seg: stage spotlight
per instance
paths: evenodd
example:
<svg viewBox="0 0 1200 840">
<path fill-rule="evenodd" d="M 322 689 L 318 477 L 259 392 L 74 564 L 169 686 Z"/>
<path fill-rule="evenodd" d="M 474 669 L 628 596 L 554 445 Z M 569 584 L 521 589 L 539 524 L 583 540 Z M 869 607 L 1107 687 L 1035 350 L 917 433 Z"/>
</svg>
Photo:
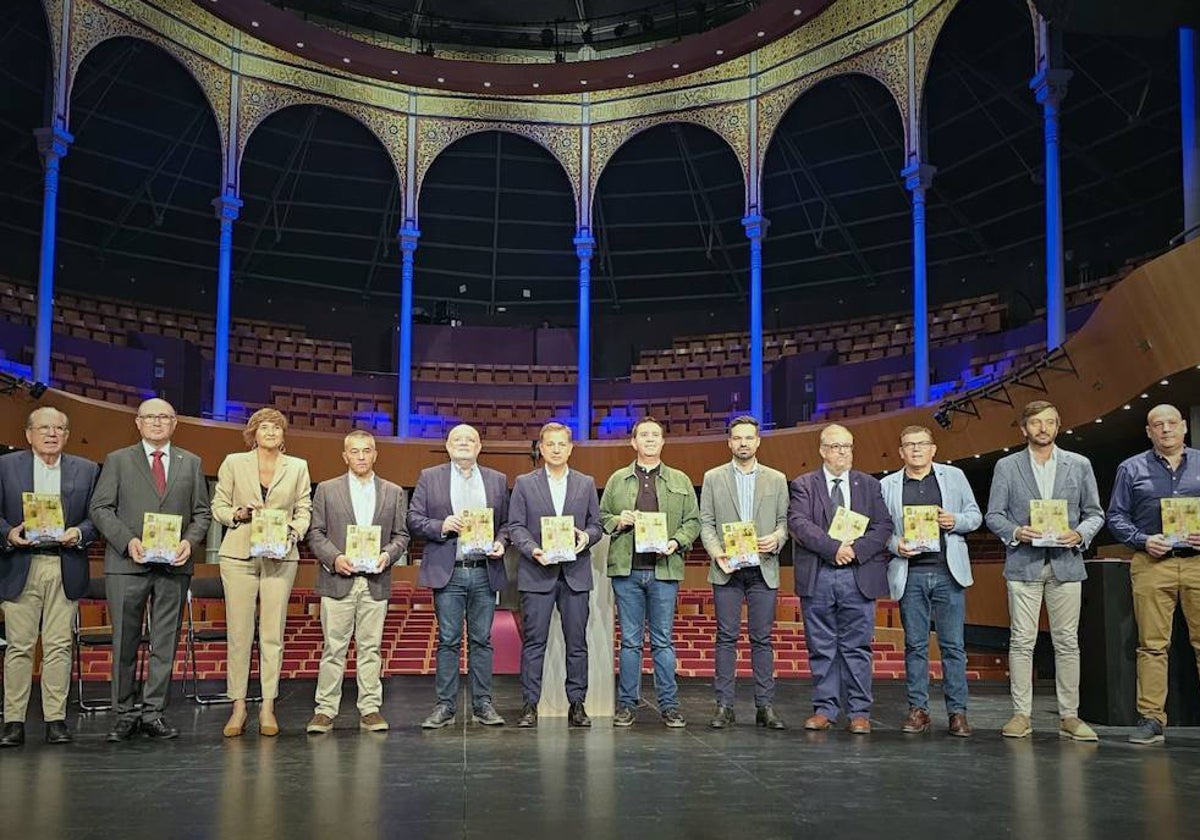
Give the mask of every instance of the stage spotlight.
<svg viewBox="0 0 1200 840">
<path fill-rule="evenodd" d="M 0 395 L 9 395 L 14 394 L 21 390 L 26 390 L 33 399 L 40 399 L 48 389 L 47 384 L 38 381 L 28 380 L 8 372 L 0 371 Z"/>
<path fill-rule="evenodd" d="M 589 45 L 593 44 L 594 36 L 590 27 L 582 29 L 581 35 L 581 39 L 584 44 Z"/>
<path fill-rule="evenodd" d="M 612 31 L 614 38 L 623 38 L 628 31 L 629 27 L 628 23 L 622 22 L 614 27 Z"/>
<path fill-rule="evenodd" d="M 951 420 L 948 414 L 945 410 L 938 410 L 933 416 L 935 421 L 940 428 L 948 430 L 951 426 Z"/>
<path fill-rule="evenodd" d="M 547 27 L 541 31 L 540 36 L 541 44 L 546 47 L 554 46 L 556 39 L 554 29 Z"/>
<path fill-rule="evenodd" d="M 40 382 L 32 382 L 27 384 L 31 397 L 35 399 L 41 398 L 48 388 L 47 384 Z"/>
</svg>

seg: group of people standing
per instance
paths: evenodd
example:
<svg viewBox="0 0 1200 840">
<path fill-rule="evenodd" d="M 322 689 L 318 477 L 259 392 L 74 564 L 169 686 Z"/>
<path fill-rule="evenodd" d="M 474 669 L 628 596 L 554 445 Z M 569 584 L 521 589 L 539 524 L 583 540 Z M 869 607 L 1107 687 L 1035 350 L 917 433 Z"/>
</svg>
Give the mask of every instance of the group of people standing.
<svg viewBox="0 0 1200 840">
<path fill-rule="evenodd" d="M 708 556 L 716 619 L 713 729 L 735 725 L 736 645 L 745 608 L 754 684 L 755 724 L 774 731 L 787 728 L 774 706 L 774 628 L 782 549 L 789 538 L 812 676 L 812 713 L 802 726 L 825 731 L 843 718 L 851 734 L 871 733 L 873 641 L 877 598 L 898 599 L 904 632 L 908 712 L 901 729 L 914 734 L 930 730 L 929 637 L 936 625 L 949 735 L 970 736 L 963 620 L 971 570 L 965 535 L 985 524 L 1005 545 L 1013 713 L 1001 734 L 1018 739 L 1032 732 L 1032 655 L 1043 601 L 1053 640 L 1060 736 L 1094 742 L 1096 732 L 1078 717 L 1079 622 L 1084 553 L 1106 520 L 1090 461 L 1058 447 L 1059 414 L 1048 401 L 1030 402 L 1019 417 L 1027 446 L 997 462 L 985 514 L 960 468 L 935 462 L 936 445 L 929 428 L 908 425 L 899 436 L 900 469 L 880 481 L 854 468 L 852 431 L 833 423 L 819 433 L 820 467 L 791 481 L 756 458 L 761 441 L 757 419 L 739 416 L 728 425 L 731 460 L 705 472 L 698 500 L 689 475 L 662 462 L 663 426 L 647 416 L 632 429 L 634 460 L 609 476 L 598 499 L 595 479 L 568 466 L 573 446 L 569 426 L 547 422 L 537 441 L 542 465 L 514 481 L 478 463 L 481 438 L 469 424 L 453 428 L 445 441 L 449 462 L 423 470 L 411 495 L 375 473 L 376 442 L 368 432 L 352 431 L 342 442 L 347 473 L 312 486 L 306 461 L 285 453 L 286 417 L 270 408 L 254 413 L 243 432 L 247 449 L 223 460 L 211 500 L 199 457 L 171 444 L 177 418 L 169 402 L 153 398 L 137 409 L 138 444 L 108 454 L 103 467 L 63 451 L 71 434 L 66 414 L 48 406 L 30 413 L 25 431 L 31 449 L 0 457 L 0 590 L 9 642 L 4 665 L 4 747 L 23 744 L 37 638 L 42 637 L 41 696 L 48 743 L 71 741 L 65 721 L 76 601 L 88 590 L 87 544 L 105 539 L 105 586 L 113 632 L 112 703 L 116 719 L 109 741 L 178 736 L 163 717 L 194 560 L 214 519 L 225 528 L 219 552 L 229 639 L 226 738 L 244 734 L 252 647 L 259 646 L 262 695 L 257 731 L 273 737 L 286 616 L 302 539 L 316 556 L 324 644 L 309 734 L 329 733 L 339 712 L 347 650 L 355 639 L 359 726 L 384 731 L 380 650 L 394 564 L 404 561 L 411 535 L 425 541 L 418 583 L 433 590 L 437 622 L 436 703 L 420 726 L 435 730 L 457 722 L 461 647 L 466 626 L 471 720 L 486 726 L 503 725 L 492 696 L 492 623 L 509 544 L 517 550 L 522 629 L 520 727 L 536 727 L 550 622 L 556 606 L 563 626 L 569 727 L 587 727 L 589 593 L 594 585 L 590 551 L 604 536 L 621 637 L 614 727 L 631 727 L 641 706 L 642 656 L 648 631 L 658 715 L 668 728 L 686 726 L 678 695 L 673 629 L 686 555 L 698 536 Z M 1184 446 L 1187 424 L 1174 406 L 1159 405 L 1146 418 L 1151 448 L 1120 465 L 1108 512 L 1110 531 L 1134 550 L 1131 572 L 1138 637 L 1138 725 L 1130 740 L 1143 745 L 1164 741 L 1167 659 L 1174 606 L 1180 601 L 1200 660 L 1200 531 L 1173 540 L 1163 533 L 1162 498 L 1200 498 L 1200 451 Z M 24 493 L 60 495 L 65 531 L 53 544 L 27 539 L 22 503 Z M 147 512 L 180 516 L 180 540 L 169 563 L 148 563 L 141 536 Z M 251 524 L 263 509 L 282 511 L 288 537 L 281 556 L 252 556 Z M 544 517 L 572 517 L 575 560 L 560 563 L 543 549 Z M 346 556 L 350 525 L 379 527 L 381 548 L 373 564 Z M 905 507 L 936 508 L 937 538 L 916 544 L 905 537 Z M 1065 504 L 1067 529 L 1052 536 L 1031 526 L 1031 501 Z M 467 511 L 492 511 L 492 544 L 469 549 L 461 543 Z M 750 557 L 730 558 L 723 526 L 752 523 L 756 543 Z M 642 512 L 665 518 L 665 542 L 648 551 L 634 538 Z M 134 680 L 144 633 L 150 640 L 145 680 Z"/>
</svg>

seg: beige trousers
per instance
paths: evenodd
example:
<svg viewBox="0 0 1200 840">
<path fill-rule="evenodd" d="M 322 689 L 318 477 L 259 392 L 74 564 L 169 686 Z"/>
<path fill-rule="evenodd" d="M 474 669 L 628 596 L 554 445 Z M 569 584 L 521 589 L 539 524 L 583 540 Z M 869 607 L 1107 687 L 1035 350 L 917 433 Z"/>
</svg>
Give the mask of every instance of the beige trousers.
<svg viewBox="0 0 1200 840">
<path fill-rule="evenodd" d="M 288 601 L 297 570 L 297 562 L 260 559 L 242 560 L 221 556 L 220 571 L 225 593 L 228 642 L 227 695 L 234 700 L 245 699 L 249 679 L 251 650 L 254 638 L 256 601 L 259 614 L 259 645 L 260 677 L 263 699 L 272 700 L 277 697 Z"/>
<path fill-rule="evenodd" d="M 42 638 L 41 693 L 43 720 L 65 720 L 70 681 L 72 644 L 72 627 L 78 605 L 63 593 L 60 558 L 56 556 L 34 555 L 25 587 L 17 600 L 3 603 L 8 646 L 4 656 L 4 718 L 6 722 L 24 722 L 31 691 L 34 653 L 39 634 Z"/>
<path fill-rule="evenodd" d="M 1168 655 L 1171 643 L 1173 621 L 1177 602 L 1181 604 L 1193 648 L 1200 664 L 1200 557 L 1183 558 L 1167 557 L 1156 561 L 1144 552 L 1135 552 L 1131 564 L 1132 598 L 1138 634 L 1137 663 L 1137 708 L 1139 716 L 1152 719 L 1166 726 L 1165 706 L 1168 684 Z"/>
<path fill-rule="evenodd" d="M 1007 581 L 1011 636 L 1009 657 L 1010 687 L 1014 712 L 1028 716 L 1032 714 L 1033 680 L 1033 652 L 1037 637 L 1041 606 L 1044 600 L 1048 616 L 1055 658 L 1056 690 L 1060 718 L 1077 717 L 1079 701 L 1080 656 L 1078 634 L 1082 587 L 1080 582 L 1061 582 L 1054 577 L 1051 565 L 1046 563 L 1037 581 Z"/>
<path fill-rule="evenodd" d="M 354 637 L 356 648 L 356 676 L 358 691 L 357 706 L 362 717 L 380 710 L 382 702 L 381 663 L 380 647 L 389 602 L 373 600 L 365 577 L 359 576 L 354 579 L 351 592 L 342 599 L 321 597 L 321 618 L 324 640 L 316 692 L 316 712 L 335 719 L 340 709 L 345 662 L 350 640 Z"/>
</svg>

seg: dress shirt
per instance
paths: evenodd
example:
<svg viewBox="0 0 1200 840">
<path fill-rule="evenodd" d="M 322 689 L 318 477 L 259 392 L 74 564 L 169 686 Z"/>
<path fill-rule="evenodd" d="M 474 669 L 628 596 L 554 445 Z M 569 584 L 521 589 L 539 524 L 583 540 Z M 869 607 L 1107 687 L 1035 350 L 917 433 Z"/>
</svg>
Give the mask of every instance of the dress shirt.
<svg viewBox="0 0 1200 840">
<path fill-rule="evenodd" d="M 476 510 L 486 508 L 487 504 L 486 492 L 481 473 L 477 463 L 473 463 L 468 473 L 464 475 L 462 470 L 452 462 L 451 467 L 450 495 L 452 509 L 455 515 L 461 515 L 462 511 L 468 509 Z M 462 550 L 459 546 L 456 550 L 456 560 L 465 559 Z M 500 523 L 494 523 L 494 527 L 498 527 Z"/>
<path fill-rule="evenodd" d="M 34 492 L 38 494 L 49 494 L 61 496 L 61 455 L 56 459 L 54 465 L 49 465 L 38 455 L 34 452 L 33 459 Z"/>
<path fill-rule="evenodd" d="M 1118 468 L 1111 495 L 1107 524 L 1111 533 L 1124 543 L 1138 550 L 1144 550 L 1148 536 L 1162 534 L 1160 499 L 1168 497 L 1200 497 L 1200 450 L 1188 447 L 1183 450 L 1179 468 L 1172 472 L 1167 461 L 1152 449 L 1123 461 Z"/>
<path fill-rule="evenodd" d="M 758 464 L 755 459 L 752 463 L 752 469 L 748 472 L 743 472 L 734 459 L 733 464 L 739 514 L 741 521 L 754 521 L 754 496 L 758 471 Z"/>
<path fill-rule="evenodd" d="M 349 488 L 355 520 L 358 526 L 370 526 L 373 521 L 376 499 L 374 472 L 365 479 L 360 479 L 352 473 L 349 473 Z"/>
<path fill-rule="evenodd" d="M 556 479 L 547 466 L 546 471 L 546 475 L 556 516 L 562 516 L 565 504 L 569 472 L 569 468 L 565 469 L 561 478 Z"/>
<path fill-rule="evenodd" d="M 148 442 L 143 440 L 143 447 L 146 454 L 148 464 L 152 471 L 154 462 L 153 453 L 156 451 L 162 451 L 162 464 L 164 472 L 164 476 L 169 480 L 170 464 L 170 443 L 169 441 L 158 450 Z"/>
<path fill-rule="evenodd" d="M 847 470 L 840 475 L 836 476 L 829 471 L 828 468 L 823 466 L 822 470 L 825 480 L 827 492 L 827 496 L 831 497 L 833 492 L 835 478 L 841 480 L 838 486 L 841 490 L 845 501 L 845 507 L 852 510 L 849 482 L 850 470 Z"/>
<path fill-rule="evenodd" d="M 1032 472 L 1042 499 L 1052 499 L 1056 475 L 1058 448 L 1053 446 L 1049 457 L 1044 464 L 1039 464 L 1037 460 L 1033 455 L 1032 450 L 1028 450 Z"/>
</svg>

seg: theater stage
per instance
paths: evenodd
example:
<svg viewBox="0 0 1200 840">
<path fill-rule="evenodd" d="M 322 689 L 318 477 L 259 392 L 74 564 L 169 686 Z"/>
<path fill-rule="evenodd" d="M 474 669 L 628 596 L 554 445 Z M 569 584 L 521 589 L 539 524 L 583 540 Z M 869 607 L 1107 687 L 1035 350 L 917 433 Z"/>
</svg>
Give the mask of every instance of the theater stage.
<svg viewBox="0 0 1200 840">
<path fill-rule="evenodd" d="M 276 739 L 260 738 L 253 727 L 239 740 L 220 737 L 228 707 L 199 708 L 175 695 L 167 718 L 183 732 L 176 741 L 107 744 L 111 715 L 71 716 L 75 744 L 45 746 L 35 693 L 24 747 L 0 751 L 0 838 L 332 838 L 541 838 L 866 838 L 1182 838 L 1198 836 L 1196 794 L 1200 789 L 1200 730 L 1169 729 L 1166 747 L 1135 747 L 1124 742 L 1129 730 L 1100 728 L 1100 745 L 1075 744 L 1056 737 L 1052 684 L 1038 684 L 1033 738 L 1019 741 L 1003 739 L 997 731 L 1009 714 L 1006 685 L 972 683 L 971 740 L 946 737 L 944 715 L 936 713 L 937 732 L 907 737 L 898 731 L 905 711 L 902 683 L 878 684 L 874 735 L 862 737 L 842 731 L 808 733 L 799 728 L 808 711 L 807 681 L 781 683 L 777 707 L 791 728 L 782 733 L 756 729 L 745 685 L 737 705 L 738 725 L 728 732 L 708 729 L 712 693 L 707 681 L 684 680 L 680 690 L 688 728 L 668 731 L 644 704 L 635 727 L 623 731 L 598 718 L 590 730 L 568 730 L 564 721 L 543 719 L 537 730 L 489 729 L 463 721 L 442 731 L 424 732 L 416 726 L 432 706 L 432 677 L 404 676 L 386 680 L 384 713 L 394 728 L 386 734 L 359 733 L 351 684 L 333 734 L 307 737 L 302 729 L 312 711 L 313 682 L 285 680 L 278 710 L 283 734 Z M 497 677 L 496 707 L 512 722 L 520 705 L 516 677 Z"/>
</svg>

